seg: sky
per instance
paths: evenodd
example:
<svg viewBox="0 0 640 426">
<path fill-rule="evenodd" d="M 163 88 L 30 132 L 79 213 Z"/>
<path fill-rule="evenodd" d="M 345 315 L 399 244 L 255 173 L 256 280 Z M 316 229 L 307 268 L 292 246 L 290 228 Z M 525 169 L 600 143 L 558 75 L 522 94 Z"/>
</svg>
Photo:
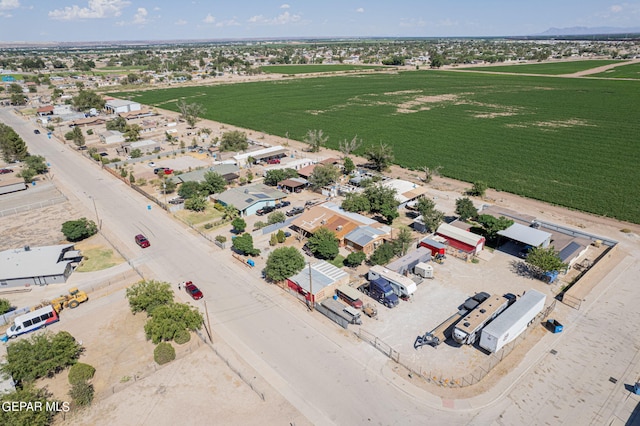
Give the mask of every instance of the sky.
<svg viewBox="0 0 640 426">
<path fill-rule="evenodd" d="M 318 37 L 466 37 L 531 35 L 541 33 L 552 27 L 617 27 L 624 28 L 640 26 L 640 1 L 623 2 L 596 0 L 336 0 L 277 1 L 263 0 L 228 0 L 224 1 L 176 0 L 0 0 L 0 42 L 78 42 L 97 41 L 223 39 Z"/>
</svg>

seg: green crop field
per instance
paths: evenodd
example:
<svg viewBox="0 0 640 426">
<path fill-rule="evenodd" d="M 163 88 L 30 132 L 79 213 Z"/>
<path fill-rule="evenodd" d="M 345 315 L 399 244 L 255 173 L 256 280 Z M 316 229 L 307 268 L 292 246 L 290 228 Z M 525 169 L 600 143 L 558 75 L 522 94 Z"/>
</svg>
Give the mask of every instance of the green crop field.
<svg viewBox="0 0 640 426">
<path fill-rule="evenodd" d="M 623 80 L 550 78 L 513 75 L 435 71 L 412 71 L 395 74 L 378 74 L 283 80 L 205 87 L 192 87 L 140 92 L 112 93 L 113 95 L 176 111 L 176 101 L 180 98 L 200 103 L 207 108 L 206 118 L 258 131 L 302 140 L 308 129 L 322 129 L 329 138 L 329 146 L 336 149 L 340 141 L 357 135 L 365 141 L 360 153 L 369 145 L 384 142 L 393 147 L 397 163 L 410 168 L 443 165 L 443 175 L 469 182 L 484 180 L 493 188 L 589 212 L 640 223 L 640 146 L 638 139 L 640 127 L 636 112 L 640 110 L 640 82 Z"/>
<path fill-rule="evenodd" d="M 266 73 L 273 73 L 294 75 L 295 74 L 317 73 L 347 71 L 355 71 L 371 69 L 383 69 L 388 67 L 380 66 L 366 66 L 342 64 L 330 64 L 324 65 L 318 64 L 320 65 L 270 65 L 261 67 L 262 71 Z"/>
<path fill-rule="evenodd" d="M 634 64 L 622 65 L 614 68 L 601 73 L 589 75 L 592 77 L 623 78 L 634 79 L 640 79 L 640 63 L 632 63 Z"/>
<path fill-rule="evenodd" d="M 504 73 L 519 73 L 532 74 L 555 75 L 570 74 L 614 63 L 619 63 L 623 61 L 611 60 L 586 60 L 584 61 L 572 61 L 554 62 L 530 64 L 474 67 L 464 68 L 466 70 L 482 71 Z"/>
</svg>

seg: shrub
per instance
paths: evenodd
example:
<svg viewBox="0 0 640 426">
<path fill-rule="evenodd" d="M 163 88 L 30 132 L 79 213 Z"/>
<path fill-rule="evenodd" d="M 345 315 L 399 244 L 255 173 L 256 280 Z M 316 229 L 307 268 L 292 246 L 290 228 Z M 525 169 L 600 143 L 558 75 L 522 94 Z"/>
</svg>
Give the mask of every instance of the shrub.
<svg viewBox="0 0 640 426">
<path fill-rule="evenodd" d="M 74 384 L 91 379 L 95 373 L 95 368 L 89 364 L 81 363 L 77 363 L 70 367 L 68 378 L 70 384 Z"/>
<path fill-rule="evenodd" d="M 225 209 L 224 205 L 218 202 L 217 201 L 214 205 L 214 209 L 218 210 L 219 211 L 224 211 Z"/>
<path fill-rule="evenodd" d="M 204 228 L 208 230 L 209 229 L 213 228 L 213 224 L 209 223 L 206 223 L 204 226 Z"/>
<path fill-rule="evenodd" d="M 274 246 L 278 244 L 277 234 L 273 233 L 270 238 L 269 244 L 270 246 Z"/>
<path fill-rule="evenodd" d="M 82 240 L 87 238 L 97 233 L 97 226 L 94 222 L 83 217 L 77 220 L 69 221 L 63 223 L 61 232 L 62 232 L 67 240 L 73 242 Z"/>
<path fill-rule="evenodd" d="M 177 344 L 181 345 L 186 343 L 190 341 L 191 335 L 189 331 L 187 330 L 180 330 L 182 331 L 177 332 L 174 338 L 174 340 Z"/>
<path fill-rule="evenodd" d="M 90 405 L 94 397 L 94 389 L 93 385 L 89 383 L 85 380 L 72 384 L 69 394 L 76 405 L 81 406 L 85 406 Z"/>
<path fill-rule="evenodd" d="M 160 342 L 154 350 L 154 360 L 160 365 L 165 364 L 175 359 L 176 355 L 175 354 L 175 350 L 171 344 L 167 342 Z"/>
<path fill-rule="evenodd" d="M 4 314 L 10 311 L 12 307 L 11 302 L 7 299 L 0 299 L 0 315 Z"/>
<path fill-rule="evenodd" d="M 223 243 L 227 241 L 227 237 L 222 235 L 217 235 L 215 238 L 215 240 L 221 243 Z"/>
<path fill-rule="evenodd" d="M 88 134 L 86 135 L 93 135 L 94 131 L 92 129 L 88 129 L 86 133 Z"/>
<path fill-rule="evenodd" d="M 260 229 L 264 228 L 267 224 L 261 221 L 257 221 L 256 223 L 255 221 L 254 228 L 256 229 Z"/>
<path fill-rule="evenodd" d="M 278 243 L 284 243 L 286 239 L 286 236 L 283 230 L 281 228 L 276 234 L 276 236 Z"/>
<path fill-rule="evenodd" d="M 365 260 L 366 256 L 364 252 L 358 251 L 357 252 L 353 252 L 348 255 L 345 259 L 344 264 L 347 266 L 351 267 L 355 267 L 361 265 L 364 260 Z"/>
</svg>

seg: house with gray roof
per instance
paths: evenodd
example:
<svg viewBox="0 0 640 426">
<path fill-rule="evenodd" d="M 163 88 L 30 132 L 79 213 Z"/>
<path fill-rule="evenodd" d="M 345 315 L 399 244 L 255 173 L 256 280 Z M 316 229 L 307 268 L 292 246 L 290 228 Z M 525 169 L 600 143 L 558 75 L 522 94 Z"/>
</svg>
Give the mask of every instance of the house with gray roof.
<svg viewBox="0 0 640 426">
<path fill-rule="evenodd" d="M 274 206 L 280 200 L 285 198 L 287 194 L 274 188 L 258 183 L 259 184 L 248 185 L 231 188 L 216 196 L 216 201 L 224 205 L 233 205 L 240 213 L 243 216 L 253 215 L 259 210 L 267 206 Z"/>
<path fill-rule="evenodd" d="M 336 288 L 349 282 L 349 275 L 343 270 L 325 261 L 320 261 L 308 266 L 296 275 L 287 279 L 287 283 L 288 287 L 302 295 L 309 301 L 314 303 L 333 296 Z"/>
<path fill-rule="evenodd" d="M 169 179 L 178 184 L 190 181 L 201 182 L 205 180 L 204 176 L 208 171 L 214 172 L 219 174 L 229 183 L 239 178 L 239 169 L 237 165 L 233 164 L 220 164 L 192 171 L 173 176 Z"/>
<path fill-rule="evenodd" d="M 7 250 L 0 252 L 0 288 L 19 287 L 34 285 L 44 285 L 58 283 L 64 283 L 73 271 L 73 265 L 82 259 L 80 252 L 74 249 L 74 244 L 54 245 L 56 246 L 33 247 L 25 246 L 24 248 Z"/>
</svg>

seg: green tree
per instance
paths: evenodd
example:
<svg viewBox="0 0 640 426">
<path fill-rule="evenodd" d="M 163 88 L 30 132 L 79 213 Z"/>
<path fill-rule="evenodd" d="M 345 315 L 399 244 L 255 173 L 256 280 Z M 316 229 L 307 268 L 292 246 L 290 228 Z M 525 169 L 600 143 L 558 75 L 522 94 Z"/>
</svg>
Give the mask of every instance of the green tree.
<svg viewBox="0 0 640 426">
<path fill-rule="evenodd" d="M 0 315 L 2 315 L 12 310 L 12 306 L 10 301 L 7 299 L 0 299 Z"/>
<path fill-rule="evenodd" d="M 178 303 L 170 303 L 170 304 L 158 306 L 151 314 L 151 318 L 147 322 L 144 327 L 147 339 L 157 344 L 161 341 L 168 341 L 173 340 L 176 335 L 184 330 L 194 331 L 202 327 L 203 319 L 202 315 L 196 308 L 186 304 Z"/>
<path fill-rule="evenodd" d="M 239 234 L 243 233 L 246 228 L 246 222 L 243 218 L 239 217 L 236 217 L 231 223 L 231 224 L 233 228 L 234 232 Z"/>
<path fill-rule="evenodd" d="M 334 233 L 326 228 L 322 227 L 315 231 L 308 241 L 308 245 L 312 253 L 317 257 L 324 259 L 333 259 L 338 255 L 339 249 L 339 241 Z"/>
<path fill-rule="evenodd" d="M 365 151 L 364 155 L 370 163 L 370 165 L 373 169 L 379 171 L 385 171 L 394 160 L 393 150 L 391 146 L 383 143 L 378 144 L 380 145 L 375 145 L 371 146 Z"/>
<path fill-rule="evenodd" d="M 177 185 L 175 181 L 171 179 L 164 178 L 162 181 L 161 186 L 161 190 L 164 194 L 168 194 L 173 193 L 176 189 Z"/>
<path fill-rule="evenodd" d="M 184 205 L 185 209 L 193 211 L 200 212 L 205 210 L 208 202 L 206 196 L 195 196 L 185 200 Z"/>
<path fill-rule="evenodd" d="M 221 152 L 222 151 L 236 151 L 238 152 L 246 150 L 248 147 L 248 139 L 246 133 L 239 131 L 229 131 L 222 134 L 219 148 Z"/>
<path fill-rule="evenodd" d="M 54 422 L 55 411 L 42 409 L 42 410 L 10 410 L 0 410 L 0 424 L 7 426 L 22 426 L 26 425 L 33 426 L 48 426 Z M 10 392 L 6 393 L 0 394 L 0 406 L 6 406 L 5 404 L 18 403 L 25 402 L 29 402 L 33 404 L 40 403 L 42 407 L 46 407 L 46 403 L 53 403 L 52 394 L 45 389 L 36 388 L 34 384 L 28 383 Z"/>
<path fill-rule="evenodd" d="M 149 315 L 158 307 L 172 303 L 174 299 L 174 294 L 169 283 L 152 280 L 143 280 L 126 289 L 126 294 L 132 313 L 145 312 Z"/>
<path fill-rule="evenodd" d="M 426 184 L 432 182 L 434 176 L 438 176 L 440 175 L 440 171 L 442 168 L 442 166 L 438 166 L 434 168 L 431 168 L 426 166 L 422 168 L 422 170 L 424 172 L 424 176 L 423 180 Z"/>
<path fill-rule="evenodd" d="M 94 108 L 101 111 L 104 107 L 106 102 L 101 96 L 90 90 L 81 90 L 76 96 L 72 98 L 72 103 L 75 108 L 79 111 L 87 111 Z"/>
<path fill-rule="evenodd" d="M 491 215 L 485 214 L 478 217 L 478 222 L 483 226 L 487 239 L 491 241 L 495 241 L 497 239 L 499 231 L 504 230 L 508 228 L 514 224 L 514 221 L 503 216 L 496 218 Z"/>
<path fill-rule="evenodd" d="M 133 141 L 131 142 L 138 141 L 140 138 L 140 134 L 141 130 L 142 130 L 140 126 L 136 124 L 131 124 L 133 125 L 127 125 L 125 129 L 124 136 L 127 141 Z"/>
<path fill-rule="evenodd" d="M 412 231 L 407 226 L 403 226 L 399 228 L 397 236 L 393 242 L 395 250 L 395 254 L 403 256 L 406 254 L 408 250 L 411 246 L 413 239 Z"/>
<path fill-rule="evenodd" d="M 44 157 L 39 155 L 29 155 L 23 159 L 27 167 L 33 170 L 35 173 L 40 174 L 47 172 L 48 168 L 46 161 Z"/>
<path fill-rule="evenodd" d="M 160 342 L 154 350 L 154 358 L 155 362 L 161 365 L 165 364 L 171 361 L 175 360 L 176 355 L 175 350 L 172 345 L 168 342 Z"/>
<path fill-rule="evenodd" d="M 88 406 L 92 403 L 94 396 L 95 391 L 93 385 L 88 382 L 89 381 L 84 380 L 79 382 L 73 383 L 69 392 L 69 395 L 77 406 Z"/>
<path fill-rule="evenodd" d="M 206 110 L 201 104 L 195 103 L 188 103 L 182 98 L 177 105 L 179 110 L 181 114 L 181 118 L 185 120 L 189 126 L 189 127 L 193 128 L 202 115 L 206 114 Z"/>
<path fill-rule="evenodd" d="M 232 220 L 235 218 L 240 216 L 240 213 L 236 207 L 232 205 L 225 205 L 223 208 L 223 220 Z"/>
<path fill-rule="evenodd" d="M 549 271 L 559 271 L 564 270 L 569 266 L 563 262 L 558 255 L 558 253 L 552 245 L 546 248 L 535 247 L 530 249 L 525 262 L 534 268 L 539 273 L 543 273 Z"/>
<path fill-rule="evenodd" d="M 29 154 L 26 144 L 22 138 L 9 126 L 5 125 L 4 123 L 0 123 L 0 149 L 4 161 L 9 162 L 16 161 L 23 161 Z"/>
<path fill-rule="evenodd" d="M 345 265 L 349 267 L 356 267 L 362 264 L 362 263 L 366 258 L 366 256 L 364 252 L 359 251 L 355 251 L 348 254 L 344 261 Z"/>
<path fill-rule="evenodd" d="M 474 182 L 472 187 L 468 192 L 469 195 L 476 196 L 483 198 L 484 198 L 487 188 L 488 190 L 488 186 L 485 182 L 481 181 L 477 181 L 475 182 Z"/>
<path fill-rule="evenodd" d="M 127 126 L 127 124 L 126 119 L 120 116 L 119 116 L 114 119 L 106 122 L 106 129 L 108 130 L 112 130 L 119 131 L 123 133 L 124 133 Z"/>
<path fill-rule="evenodd" d="M 132 150 L 131 149 L 130 156 L 133 158 L 138 158 L 142 157 L 142 151 L 138 148 L 136 148 Z"/>
<path fill-rule="evenodd" d="M 297 177 L 299 176 L 296 170 L 289 168 L 283 169 L 267 170 L 264 180 L 265 185 L 276 186 L 280 182 L 287 179 Z"/>
<path fill-rule="evenodd" d="M 78 383 L 84 381 L 89 380 L 94 377 L 95 372 L 95 368 L 88 364 L 79 362 L 71 366 L 69 370 L 68 379 L 70 384 Z"/>
<path fill-rule="evenodd" d="M 94 222 L 83 217 L 77 220 L 68 221 L 63 223 L 61 232 L 62 232 L 67 240 L 73 242 L 83 240 L 97 233 L 97 226 Z"/>
<path fill-rule="evenodd" d="M 455 211 L 459 216 L 461 220 L 466 221 L 469 219 L 474 219 L 478 216 L 478 212 L 473 203 L 468 197 L 465 197 L 456 199 L 456 209 Z"/>
<path fill-rule="evenodd" d="M 22 86 L 16 83 L 12 83 L 9 85 L 8 92 L 10 94 L 23 94 L 23 90 Z"/>
<path fill-rule="evenodd" d="M 309 182 L 312 188 L 312 189 L 316 190 L 326 186 L 333 183 L 337 181 L 340 175 L 340 171 L 332 164 L 323 165 L 325 164 L 317 164 L 309 178 Z"/>
<path fill-rule="evenodd" d="M 253 243 L 253 239 L 251 234 L 245 233 L 233 239 L 232 243 L 232 247 L 237 251 L 245 255 L 252 256 L 257 256 L 261 253 L 259 249 L 254 248 Z"/>
<path fill-rule="evenodd" d="M 3 373 L 9 374 L 17 383 L 30 382 L 42 377 L 49 377 L 61 371 L 66 367 L 75 364 L 82 351 L 81 345 L 76 341 L 72 335 L 65 331 L 54 333 L 34 334 L 29 338 L 10 343 L 7 349 L 6 363 L 0 366 Z"/>
<path fill-rule="evenodd" d="M 210 194 L 223 192 L 226 188 L 226 181 L 222 175 L 213 171 L 209 171 L 204 174 L 204 181 L 200 184 L 200 188 Z"/>
<path fill-rule="evenodd" d="M 25 105 L 27 102 L 27 97 L 22 93 L 19 94 L 15 93 L 11 94 L 10 101 L 12 105 L 21 106 L 21 105 Z"/>
<path fill-rule="evenodd" d="M 339 151 L 345 156 L 345 160 L 362 145 L 362 140 L 355 135 L 353 139 L 349 141 L 345 139 L 339 143 Z"/>
<path fill-rule="evenodd" d="M 431 55 L 430 53 L 430 67 L 433 68 L 439 68 L 443 66 L 444 64 L 444 59 L 442 55 L 436 53 L 432 53 Z"/>
<path fill-rule="evenodd" d="M 371 209 L 371 205 L 368 198 L 365 194 L 353 193 L 347 193 L 344 200 L 341 205 L 342 209 L 346 211 L 353 212 L 367 212 Z"/>
<path fill-rule="evenodd" d="M 280 211 L 276 211 L 271 213 L 267 216 L 267 221 L 269 225 L 278 223 L 283 222 L 287 219 L 284 213 Z"/>
<path fill-rule="evenodd" d="M 286 238 L 285 232 L 281 229 L 280 228 L 276 234 L 277 242 L 280 243 L 284 243 L 287 237 Z"/>
<path fill-rule="evenodd" d="M 309 152 L 319 152 L 320 148 L 325 145 L 328 140 L 328 136 L 324 136 L 322 130 L 309 130 L 302 141 L 309 145 Z"/>
<path fill-rule="evenodd" d="M 203 193 L 200 183 L 195 181 L 188 181 L 181 184 L 178 190 L 178 195 L 186 199 L 192 198 L 197 196 L 201 196 Z"/>
<path fill-rule="evenodd" d="M 394 248 L 393 244 L 387 243 L 386 242 L 376 248 L 376 249 L 369 259 L 369 263 L 372 265 L 386 265 L 394 256 Z"/>
<path fill-rule="evenodd" d="M 81 130 L 79 126 L 74 126 L 71 132 L 72 133 L 72 137 L 71 139 L 78 147 L 86 145 L 85 144 L 85 137 Z"/>
<path fill-rule="evenodd" d="M 343 166 L 344 172 L 346 175 L 350 175 L 356 168 L 356 167 L 353 161 L 350 157 L 345 157 L 343 161 Z"/>
<path fill-rule="evenodd" d="M 24 182 L 28 183 L 33 181 L 33 180 L 37 174 L 34 170 L 29 168 L 25 168 L 19 173 L 19 177 L 23 177 Z"/>
<path fill-rule="evenodd" d="M 386 221 L 390 223 L 399 216 L 398 207 L 399 203 L 396 199 L 397 192 L 395 189 L 378 184 L 376 185 L 372 185 L 366 188 L 363 194 L 368 198 L 370 205 L 369 213 L 376 214 L 380 214 L 385 217 Z"/>
<path fill-rule="evenodd" d="M 417 199 L 415 207 L 416 210 L 422 218 L 423 222 L 428 229 L 433 232 L 437 229 L 444 219 L 444 213 L 440 211 L 435 208 L 435 203 L 431 199 L 424 197 Z"/>
<path fill-rule="evenodd" d="M 270 253 L 265 265 L 265 276 L 269 279 L 276 282 L 285 280 L 301 271 L 305 266 L 305 261 L 304 257 L 298 249 L 294 247 L 282 247 L 274 250 Z"/>
<path fill-rule="evenodd" d="M 276 233 L 272 233 L 270 237 L 269 244 L 271 246 L 276 246 L 278 243 L 278 241 Z"/>
</svg>

